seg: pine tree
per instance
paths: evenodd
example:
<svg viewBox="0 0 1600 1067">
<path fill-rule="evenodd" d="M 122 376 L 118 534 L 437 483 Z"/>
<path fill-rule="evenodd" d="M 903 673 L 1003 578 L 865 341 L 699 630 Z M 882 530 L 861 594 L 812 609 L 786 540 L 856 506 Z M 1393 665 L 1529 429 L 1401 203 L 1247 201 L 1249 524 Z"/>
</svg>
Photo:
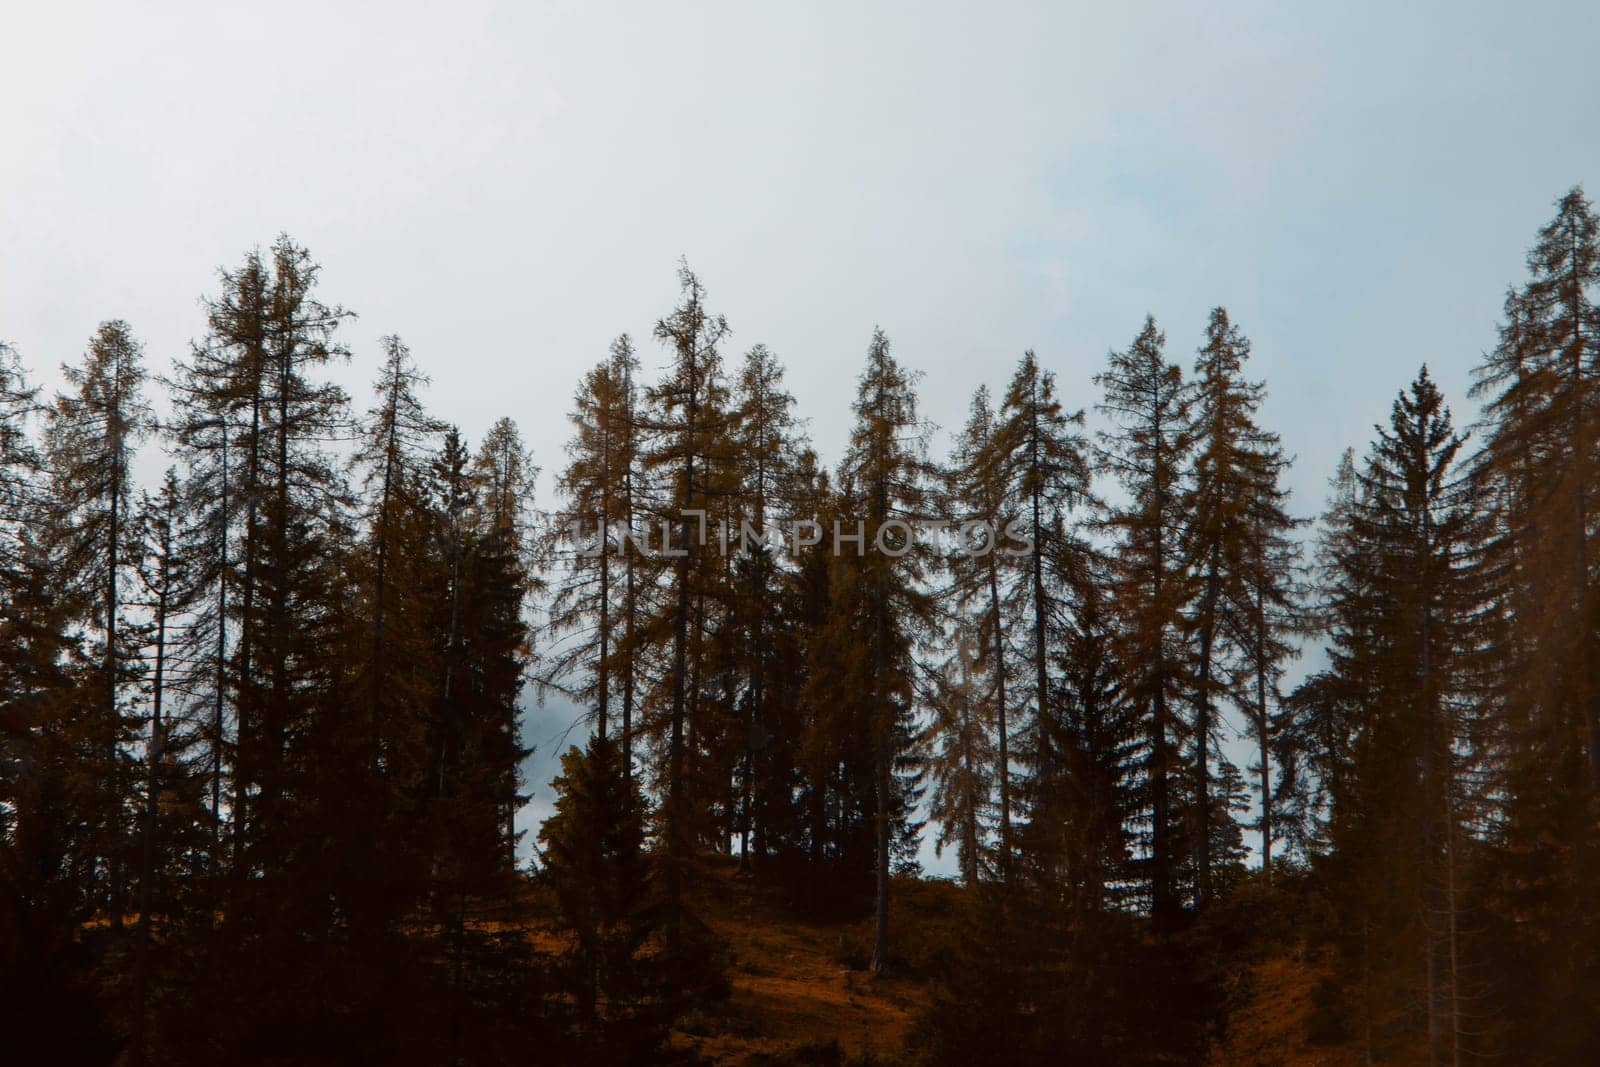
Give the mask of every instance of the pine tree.
<svg viewBox="0 0 1600 1067">
<path fill-rule="evenodd" d="M 1006 636 L 1013 597 L 1014 565 L 1001 551 L 1000 539 L 1017 518 L 994 412 L 986 385 L 974 393 L 967 422 L 954 448 L 948 478 L 946 514 L 958 524 L 962 540 L 948 559 L 958 608 L 973 612 L 980 671 L 991 680 L 995 738 L 993 779 L 998 789 L 998 866 L 1002 881 L 1009 883 L 1014 849 L 1013 828 L 1014 805 L 1011 768 L 1010 667 L 1017 656 Z"/>
<path fill-rule="evenodd" d="M 705 309 L 705 289 L 686 265 L 679 268 L 681 303 L 656 325 L 655 335 L 672 350 L 672 363 L 664 380 L 648 390 L 650 443 L 644 466 L 670 483 L 657 513 L 665 553 L 672 559 L 666 578 L 668 632 L 662 635 L 669 650 L 663 698 L 668 714 L 665 768 L 661 776 L 661 872 L 665 895 L 665 930 L 670 955 L 683 954 L 682 916 L 685 873 L 698 837 L 694 812 L 700 798 L 690 793 L 688 751 L 695 746 L 704 711 L 698 690 L 703 608 L 714 565 L 705 552 L 702 533 L 712 485 L 710 453 L 725 432 L 724 389 L 718 346 L 729 333 L 726 321 Z"/>
<path fill-rule="evenodd" d="M 1337 569 L 1331 607 L 1333 648 L 1330 692 L 1345 694 L 1320 710 L 1335 721 L 1334 763 L 1322 768 L 1332 791 L 1330 840 L 1336 900 L 1343 919 L 1345 973 L 1352 985 L 1370 1056 L 1404 1036 L 1410 1023 L 1395 1000 L 1408 989 L 1421 990 L 1428 1044 L 1459 1064 L 1466 1025 L 1461 1009 L 1460 856 L 1470 804 L 1470 719 L 1480 671 L 1482 589 L 1477 559 L 1482 540 L 1473 483 L 1455 468 L 1463 439 L 1456 434 L 1441 395 L 1424 369 L 1394 407 L 1348 497 L 1335 503 L 1329 550 Z"/>
<path fill-rule="evenodd" d="M 136 1063 L 149 1060 L 148 1028 L 153 914 L 157 907 L 169 924 L 180 918 L 178 902 L 170 892 L 157 897 L 157 883 L 171 867 L 174 875 L 195 874 L 177 861 L 197 848 L 206 819 L 185 753 L 193 738 L 182 715 L 172 711 L 188 684 L 188 672 L 179 654 L 180 640 L 195 591 L 193 558 L 196 545 L 189 519 L 188 500 L 174 467 L 167 470 L 158 497 L 144 496 L 137 516 L 139 554 L 135 566 L 143 596 L 137 603 L 149 615 L 144 629 L 149 681 L 149 723 L 144 748 L 144 793 L 141 813 L 137 942 L 135 947 L 132 1052 Z"/>
<path fill-rule="evenodd" d="M 507 973 L 522 974 L 526 967 L 526 936 L 518 903 L 523 896 L 507 841 L 508 790 L 514 790 L 517 768 L 529 751 L 518 742 L 516 706 L 531 653 L 523 609 L 531 586 L 525 558 L 479 498 L 491 472 L 474 463 L 457 430 L 449 428 L 428 477 L 434 547 L 428 554 L 437 578 L 430 599 L 436 653 L 428 658 L 434 672 L 430 771 L 420 836 L 429 858 L 429 910 L 440 931 L 439 944 L 448 992 L 448 1047 L 456 1057 L 475 1045 L 484 1047 L 483 1028 L 517 1041 L 527 1021 L 505 1016 L 518 1009 L 516 998 L 491 1012 L 481 1002 L 503 997 Z M 502 460 L 527 468 L 528 459 L 516 442 L 514 426 L 496 427 Z M 504 501 L 515 515 L 527 510 L 528 477 L 522 477 L 518 501 Z"/>
<path fill-rule="evenodd" d="M 838 570 L 830 625 L 844 631 L 860 650 L 847 669 L 848 700 L 858 707 L 859 726 L 871 747 L 875 895 L 872 970 L 882 974 L 889 966 L 890 863 L 893 841 L 905 827 L 906 801 L 895 779 L 896 766 L 907 745 L 914 692 L 914 650 L 932 620 L 932 605 L 924 582 L 933 563 L 932 547 L 917 535 L 913 524 L 930 518 L 927 511 L 935 472 L 927 457 L 927 429 L 918 417 L 913 377 L 891 356 L 888 338 L 879 329 L 872 338 L 854 406 L 856 421 L 839 475 L 843 521 L 835 524 L 834 549 L 842 552 L 841 527 L 855 531 L 857 553 L 843 555 Z"/>
<path fill-rule="evenodd" d="M 1072 609 L 1059 646 L 1053 652 L 1056 685 L 1063 714 L 1050 748 L 1062 754 L 1074 792 L 1065 819 L 1028 827 L 1034 839 L 1030 851 L 1037 892 L 1070 891 L 1074 912 L 1091 916 L 1122 901 L 1129 881 L 1130 828 L 1137 818 L 1139 770 L 1146 760 L 1141 721 L 1125 693 L 1124 669 L 1116 657 L 1118 640 L 1109 600 L 1108 562 L 1100 553 L 1078 548 L 1064 567 L 1064 587 Z"/>
<path fill-rule="evenodd" d="M 393 570 L 409 567 L 413 572 L 426 555 L 426 546 L 407 542 L 407 531 L 418 529 L 418 518 L 429 506 L 424 497 L 426 458 L 443 425 L 427 413 L 417 392 L 429 379 L 417 370 L 408 348 L 395 335 L 383 339 L 385 363 L 374 386 L 377 404 L 368 414 L 354 460 L 364 471 L 368 511 L 368 552 L 370 559 L 370 651 L 366 665 L 370 748 L 374 768 L 398 769 L 405 724 L 390 725 L 389 719 L 404 719 L 406 710 L 386 707 L 388 700 L 418 699 L 431 670 L 423 654 L 430 645 L 422 629 L 433 621 L 418 611 L 397 610 L 392 601 L 418 601 L 422 588 L 394 580 Z M 410 686 L 395 683 L 414 670 L 422 675 Z M 403 626 L 409 613 L 413 626 Z"/>
<path fill-rule="evenodd" d="M 665 1035 L 659 1011 L 652 1011 L 652 1000 L 661 996 L 642 948 L 656 925 L 650 905 L 650 861 L 643 848 L 647 807 L 643 796 L 622 772 L 616 741 L 597 733 L 583 753 L 574 747 L 561 758 L 562 774 L 555 779 L 555 812 L 540 828 L 542 851 L 541 879 L 552 888 L 562 924 L 575 938 L 569 956 L 584 1047 L 592 1062 L 636 1062 L 654 1049 Z"/>
<path fill-rule="evenodd" d="M 1067 413 L 1057 395 L 1054 376 L 1040 368 L 1032 350 L 1024 353 L 1003 402 L 994 438 L 1006 494 L 1020 512 L 1007 521 L 1020 520 L 1027 550 L 1019 553 L 1008 544 L 1005 558 L 1015 567 L 1010 612 L 1013 618 L 1025 619 L 1030 631 L 1029 674 L 1033 692 L 1032 754 L 1033 780 L 1030 787 L 1034 819 L 1046 822 L 1072 818 L 1068 810 L 1070 785 L 1062 779 L 1066 770 L 1051 743 L 1062 732 L 1061 710 L 1051 705 L 1050 651 L 1066 621 L 1069 609 L 1062 594 L 1061 573 L 1078 551 L 1068 524 L 1071 510 L 1089 501 L 1090 473 L 1081 432 L 1082 412 Z"/>
<path fill-rule="evenodd" d="M 95 952 L 85 937 L 105 905 L 104 876 L 96 861 L 105 854 L 105 750 L 102 724 L 98 720 L 104 701 L 100 663 L 78 634 L 72 601 L 60 595 L 66 571 L 50 550 L 50 530 L 22 528 L 12 562 L 5 574 L 5 612 L 0 617 L 0 807 L 7 815 L 0 842 L 0 994 L 0 1025 L 6 1030 L 8 1053 L 28 1058 L 108 1062 L 120 1043 L 107 1021 L 95 984 Z M 48 1023 L 69 1012 L 76 1025 L 66 1029 Z"/>
<path fill-rule="evenodd" d="M 968 888 L 976 890 L 985 872 L 985 839 L 995 763 L 990 707 L 984 697 L 984 684 L 973 676 L 975 663 L 982 663 L 977 646 L 969 634 L 958 637 L 957 651 L 935 672 L 930 708 L 932 715 L 921 744 L 928 752 L 932 778 L 929 817 L 941 826 L 935 841 L 936 856 L 954 843 L 962 879 Z"/>
<path fill-rule="evenodd" d="M 610 356 L 589 371 L 580 385 L 571 419 L 576 433 L 567 450 L 571 458 L 558 486 L 570 502 L 553 532 L 559 540 L 548 550 L 565 553 L 567 575 L 551 603 L 550 629 L 555 635 L 571 634 L 571 640 L 554 645 L 541 677 L 544 684 L 568 693 L 593 708 L 597 734 L 609 736 L 613 691 L 619 688 L 631 699 L 631 683 L 618 684 L 613 676 L 633 674 L 627 647 L 619 648 L 614 635 L 629 608 L 628 573 L 631 569 L 633 511 L 629 484 L 637 463 L 631 344 L 625 334 L 614 342 Z M 623 711 L 623 751 L 631 749 L 631 705 Z"/>
<path fill-rule="evenodd" d="M 1228 693 L 1243 707 L 1257 737 L 1262 800 L 1263 861 L 1270 864 L 1271 746 L 1267 691 L 1287 650 L 1281 638 L 1291 572 L 1283 565 L 1292 558 L 1292 545 L 1284 536 L 1293 525 L 1283 509 L 1284 494 L 1277 482 L 1287 465 L 1276 436 L 1262 430 L 1256 421 L 1265 388 L 1242 377 L 1251 346 L 1221 307 L 1214 308 L 1195 365 L 1193 478 L 1184 505 L 1188 518 L 1184 541 L 1186 567 L 1195 575 L 1197 597 L 1188 619 L 1197 647 L 1193 732 L 1196 827 L 1196 903 L 1201 906 L 1212 896 L 1211 757 L 1221 725 L 1215 698 Z M 1246 678 L 1253 678 L 1254 697 L 1248 696 Z"/>
<path fill-rule="evenodd" d="M 1183 563 L 1182 532 L 1185 524 L 1183 473 L 1193 446 L 1192 392 L 1183 380 L 1181 370 L 1164 357 L 1165 337 L 1150 317 L 1127 350 L 1111 353 L 1108 368 L 1095 379 L 1105 392 L 1100 408 L 1114 428 L 1101 434 L 1099 455 L 1102 465 L 1121 482 L 1128 502 L 1110 510 L 1105 522 L 1119 538 L 1111 556 L 1112 609 L 1118 619 L 1118 659 L 1125 667 L 1124 691 L 1143 720 L 1147 737 L 1145 782 L 1149 826 L 1144 850 L 1151 909 L 1159 929 L 1172 928 L 1182 903 L 1177 888 L 1180 808 L 1176 794 L 1176 747 L 1183 735 L 1174 709 L 1188 689 L 1191 670 L 1182 640 L 1185 609 L 1192 603 L 1193 585 Z"/>
<path fill-rule="evenodd" d="M 19 558 L 18 540 L 20 531 L 33 513 L 37 477 L 41 462 L 28 431 L 28 423 L 37 406 L 37 389 L 29 386 L 19 357 L 13 348 L 0 341 L 0 569 L 15 566 Z"/>
<path fill-rule="evenodd" d="M 513 420 L 501 418 L 491 426 L 474 458 L 472 470 L 480 488 L 477 503 L 479 574 L 483 598 L 467 625 L 469 632 L 475 622 L 485 644 L 476 663 L 471 657 L 466 666 L 484 669 L 474 696 L 483 708 L 493 746 L 490 758 L 500 774 L 504 848 L 508 866 L 516 867 L 516 848 L 520 835 L 515 826 L 515 814 L 527 797 L 520 793 L 520 762 L 526 751 L 521 747 L 518 699 L 522 685 L 522 666 L 532 651 L 522 609 L 540 584 L 531 571 L 529 517 L 534 482 L 538 472 Z"/>
<path fill-rule="evenodd" d="M 1492 912 L 1516 916 L 1519 921 L 1496 924 L 1497 966 L 1506 976 L 1504 1045 L 1551 1062 L 1582 1059 L 1600 1042 L 1594 1027 L 1573 1022 L 1591 1015 L 1580 1005 L 1600 970 L 1600 941 L 1581 934 L 1600 902 L 1593 890 L 1600 867 L 1600 837 L 1595 830 L 1592 801 L 1600 778 L 1600 733 L 1595 658 L 1593 494 L 1600 349 L 1600 222 L 1580 187 L 1564 195 L 1527 257 L 1528 281 L 1508 294 L 1498 344 L 1479 366 L 1474 391 L 1485 407 L 1477 469 L 1493 508 L 1494 537 L 1487 556 L 1505 629 L 1495 643 L 1495 682 L 1488 694 L 1498 725 L 1493 766 L 1500 799 L 1493 837 Z"/>
<path fill-rule="evenodd" d="M 153 421 L 141 393 L 145 377 L 142 348 L 122 321 L 104 322 L 90 342 L 82 366 L 63 366 L 63 374 L 72 392 L 59 395 L 47 413 L 46 439 L 56 517 L 53 524 L 68 582 L 65 595 L 76 598 L 100 637 L 100 677 L 96 734 L 105 760 L 100 766 L 104 791 L 101 858 L 106 870 L 108 912 L 114 929 L 121 926 L 125 905 L 125 824 L 123 803 L 126 787 L 123 745 L 132 724 L 124 713 L 123 688 L 137 675 L 138 661 L 122 626 L 126 592 L 124 581 L 134 539 L 132 460 L 139 441 L 149 434 Z"/>
<path fill-rule="evenodd" d="M 728 517 L 732 571 L 729 622 L 730 653 L 740 692 L 742 751 L 740 755 L 737 823 L 741 867 L 748 867 L 752 833 L 758 858 L 765 858 L 766 834 L 755 826 L 755 780 L 758 772 L 770 769 L 781 775 L 787 768 L 767 763 L 761 750 L 773 744 L 784 725 L 783 665 L 793 658 L 784 630 L 779 548 L 784 519 L 791 519 L 796 496 L 795 467 L 798 448 L 792 396 L 783 388 L 783 368 L 774 353 L 759 343 L 746 353 L 737 379 L 733 402 L 733 452 L 736 481 Z"/>
</svg>

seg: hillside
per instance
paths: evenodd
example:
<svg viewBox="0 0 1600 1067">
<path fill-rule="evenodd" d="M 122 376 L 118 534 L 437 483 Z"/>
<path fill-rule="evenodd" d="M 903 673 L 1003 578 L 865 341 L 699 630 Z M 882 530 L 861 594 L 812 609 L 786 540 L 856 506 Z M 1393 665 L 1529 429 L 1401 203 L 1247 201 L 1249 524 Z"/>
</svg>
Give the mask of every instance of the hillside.
<svg viewBox="0 0 1600 1067">
<path fill-rule="evenodd" d="M 870 919 L 844 923 L 809 922 L 796 917 L 774 891 L 736 873 L 735 861 L 718 858 L 711 861 L 703 917 L 728 947 L 731 996 L 714 1010 L 683 1020 L 673 1039 L 678 1046 L 690 1048 L 712 1063 L 735 1065 L 781 1062 L 827 1062 L 834 1041 L 845 1058 L 896 1062 L 932 989 L 924 960 L 913 957 L 897 974 L 879 978 L 865 968 L 871 936 Z M 961 901 L 961 890 L 950 882 L 898 878 L 895 885 L 897 933 L 907 946 L 928 946 L 949 935 Z"/>
<path fill-rule="evenodd" d="M 944 880 L 901 878 L 895 882 L 895 936 L 905 960 L 893 976 L 876 977 L 865 966 L 871 934 L 870 919 L 847 922 L 817 922 L 798 916 L 774 890 L 738 873 L 735 860 L 715 856 L 706 861 L 701 916 L 726 946 L 730 994 L 726 1001 L 680 1019 L 671 1037 L 673 1047 L 720 1065 L 905 1063 L 906 1046 L 935 992 L 934 957 L 957 935 L 966 893 L 959 885 Z M 1321 966 L 1298 951 L 1275 953 L 1242 969 L 1235 1005 L 1210 1060 L 1211 1067 L 1352 1067 L 1362 1061 L 1355 1049 L 1312 1045 L 1305 1037 Z"/>
</svg>

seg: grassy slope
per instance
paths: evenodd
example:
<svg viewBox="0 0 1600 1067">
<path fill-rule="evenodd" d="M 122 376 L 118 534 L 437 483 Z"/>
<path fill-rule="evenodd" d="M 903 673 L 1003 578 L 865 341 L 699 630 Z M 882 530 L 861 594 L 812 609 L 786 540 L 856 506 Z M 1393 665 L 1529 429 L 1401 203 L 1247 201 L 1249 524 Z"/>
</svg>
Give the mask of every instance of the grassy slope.
<svg viewBox="0 0 1600 1067">
<path fill-rule="evenodd" d="M 848 1057 L 869 1053 L 885 1062 L 895 1062 L 931 991 L 918 959 L 912 958 L 893 976 L 879 978 L 860 968 L 871 939 L 870 919 L 852 923 L 815 923 L 797 919 L 770 890 L 737 875 L 732 859 L 711 859 L 700 914 L 728 946 L 732 992 L 728 1001 L 709 1012 L 686 1019 L 673 1041 L 696 1049 L 705 1059 L 718 1064 L 761 1064 L 784 1054 L 837 1041 Z M 921 946 L 954 921 L 961 890 L 947 882 L 900 879 L 895 882 L 895 918 L 905 941 Z"/>
<path fill-rule="evenodd" d="M 904 957 L 894 975 L 879 979 L 863 968 L 871 940 L 870 918 L 848 923 L 819 923 L 797 917 L 772 890 L 738 874 L 732 858 L 710 857 L 697 893 L 699 914 L 726 944 L 731 995 L 725 1002 L 683 1018 L 671 1037 L 674 1046 L 693 1050 L 707 1062 L 730 1065 L 829 1062 L 815 1057 L 824 1046 L 836 1041 L 847 1058 L 869 1055 L 882 1064 L 896 1063 L 932 994 L 927 955 L 955 933 L 964 891 L 946 881 L 896 879 L 892 936 Z M 1363 1061 L 1353 1049 L 1311 1046 L 1304 1037 L 1320 967 L 1293 953 L 1269 957 L 1253 966 L 1246 1001 L 1228 1020 L 1226 1042 L 1212 1053 L 1211 1067 L 1353 1067 Z M 543 946 L 559 952 L 557 938 Z"/>
</svg>

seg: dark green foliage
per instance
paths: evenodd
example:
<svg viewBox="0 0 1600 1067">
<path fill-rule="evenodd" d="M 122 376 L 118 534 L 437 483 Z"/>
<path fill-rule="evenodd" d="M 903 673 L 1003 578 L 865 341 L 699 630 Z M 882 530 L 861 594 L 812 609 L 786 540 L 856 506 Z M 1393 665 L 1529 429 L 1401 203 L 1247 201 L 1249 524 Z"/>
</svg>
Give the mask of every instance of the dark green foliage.
<svg viewBox="0 0 1600 1067">
<path fill-rule="evenodd" d="M 565 957 L 566 986 L 574 991 L 577 1026 L 583 1046 L 593 1062 L 643 1062 L 663 1042 L 668 1015 L 665 961 L 641 953 L 646 941 L 656 930 L 658 920 L 645 841 L 646 804 L 642 793 L 622 772 L 618 743 L 597 735 L 581 754 L 575 747 L 562 757 L 562 772 L 554 784 L 558 795 L 554 813 L 541 828 L 541 880 L 553 890 L 562 930 L 570 932 L 573 942 Z"/>
</svg>

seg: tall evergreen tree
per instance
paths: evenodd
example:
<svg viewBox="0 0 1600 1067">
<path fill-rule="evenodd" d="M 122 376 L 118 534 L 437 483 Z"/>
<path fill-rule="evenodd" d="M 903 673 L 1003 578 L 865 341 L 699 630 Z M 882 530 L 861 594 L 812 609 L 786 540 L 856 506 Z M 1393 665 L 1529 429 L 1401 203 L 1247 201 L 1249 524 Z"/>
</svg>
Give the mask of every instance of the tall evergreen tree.
<svg viewBox="0 0 1600 1067">
<path fill-rule="evenodd" d="M 132 509 L 135 488 L 131 468 L 136 446 L 152 429 L 152 417 L 141 393 L 145 377 L 142 348 L 123 321 L 104 322 L 90 342 L 82 365 L 62 367 L 70 392 L 59 394 L 47 413 L 46 440 L 57 517 L 53 523 L 68 581 L 65 595 L 78 598 L 85 617 L 98 633 L 100 666 L 97 735 L 105 757 L 100 769 L 104 790 L 101 860 L 106 869 L 108 914 L 114 927 L 120 927 L 125 909 L 124 891 L 126 876 L 124 797 L 127 783 L 122 747 L 132 723 L 123 700 L 124 687 L 138 672 L 138 659 L 122 626 L 127 588 L 124 580 L 131 561 L 136 527 Z"/>
<path fill-rule="evenodd" d="M 646 809 L 644 797 L 622 772 L 617 741 L 597 732 L 584 753 L 573 747 L 562 759 L 562 772 L 553 783 L 557 794 L 555 812 L 540 828 L 543 863 L 540 876 L 553 889 L 562 925 L 573 933 L 573 946 L 569 954 L 584 1050 L 591 1062 L 644 1062 L 665 1036 L 659 1001 L 662 991 L 642 948 L 656 925 L 649 898 L 650 857 L 643 850 Z"/>
<path fill-rule="evenodd" d="M 835 550 L 843 552 L 841 530 L 852 526 L 858 552 L 841 556 L 831 625 L 842 627 L 859 649 L 847 674 L 848 700 L 858 708 L 858 725 L 871 745 L 875 894 L 872 969 L 880 974 L 889 968 L 889 917 L 892 844 L 907 814 L 907 805 L 894 773 L 908 742 L 915 687 L 915 651 L 932 619 L 932 606 L 925 582 L 933 562 L 932 546 L 917 535 L 914 523 L 927 520 L 934 470 L 927 457 L 927 428 L 918 416 L 913 377 L 891 356 L 888 338 L 879 329 L 872 338 L 854 405 L 856 420 L 839 476 L 843 521 L 835 523 Z"/>
<path fill-rule="evenodd" d="M 472 469 L 478 484 L 477 515 L 481 542 L 478 552 L 485 597 L 475 620 L 488 646 L 481 651 L 488 659 L 475 664 L 486 670 L 476 695 L 484 704 L 492 722 L 496 763 L 501 779 L 500 793 L 503 812 L 503 836 L 508 864 L 514 868 L 519 834 L 515 826 L 515 814 L 527 797 L 520 793 L 520 761 L 526 753 L 521 745 L 518 700 L 522 686 L 522 669 L 532 652 L 522 612 L 526 601 L 541 585 L 531 568 L 529 517 L 532 509 L 534 480 L 539 473 L 514 421 L 503 417 L 490 426 L 474 458 Z"/>
<path fill-rule="evenodd" d="M 1344 973 L 1369 1056 L 1381 1056 L 1411 1031 L 1408 990 L 1420 990 L 1425 1038 L 1434 1052 L 1460 1063 L 1470 1022 L 1463 1016 L 1463 939 L 1459 924 L 1465 830 L 1473 806 L 1471 724 L 1481 669 L 1480 509 L 1456 464 L 1462 441 L 1426 368 L 1396 402 L 1350 492 L 1333 510 L 1330 549 L 1337 571 L 1331 606 L 1333 647 L 1329 681 L 1313 683 L 1332 696 L 1319 711 L 1337 725 L 1326 774 L 1332 790 L 1330 837 L 1335 898 L 1342 911 Z"/>
<path fill-rule="evenodd" d="M 1025 551 L 1018 552 L 1012 536 L 999 551 L 1012 568 L 1010 614 L 1028 627 L 1027 675 L 1032 689 L 1031 757 L 1033 818 L 1044 825 L 1070 819 L 1071 785 L 1064 779 L 1069 769 L 1054 747 L 1064 728 L 1061 709 L 1052 705 L 1050 652 L 1068 621 L 1070 609 L 1063 591 L 1062 572 L 1081 549 L 1074 541 L 1069 512 L 1089 502 L 1090 472 L 1081 431 L 1083 412 L 1067 413 L 1057 395 L 1054 376 L 1041 368 L 1031 350 L 1021 360 L 1006 393 L 993 439 L 1005 495 L 1017 512 L 1004 516 L 1008 533 L 1021 526 Z"/>
<path fill-rule="evenodd" d="M 936 670 L 930 702 L 931 717 L 923 742 L 932 771 L 929 817 L 941 825 L 935 841 L 936 856 L 954 843 L 962 880 L 969 889 L 976 889 L 987 868 L 985 853 L 986 826 L 996 768 L 990 711 L 982 681 L 974 678 L 973 663 L 980 662 L 977 643 L 964 636 L 952 657 Z"/>
<path fill-rule="evenodd" d="M 1095 379 L 1105 392 L 1100 408 L 1113 427 L 1101 435 L 1099 455 L 1104 467 L 1120 481 L 1128 501 L 1111 509 L 1105 520 L 1118 539 L 1111 557 L 1112 608 L 1118 619 L 1118 660 L 1125 668 L 1124 692 L 1139 710 L 1147 737 L 1144 785 L 1148 826 L 1144 846 L 1150 905 L 1158 927 L 1170 930 L 1182 905 L 1178 888 L 1180 819 L 1177 754 L 1184 731 L 1174 712 L 1190 686 L 1191 666 L 1183 638 L 1185 611 L 1193 600 L 1192 582 L 1184 564 L 1182 538 L 1185 522 L 1183 473 L 1194 444 L 1193 395 L 1179 368 L 1164 356 L 1165 337 L 1150 316 L 1128 350 L 1111 353 L 1108 368 Z"/>
<path fill-rule="evenodd" d="M 670 953 L 681 955 L 684 880 L 698 836 L 694 812 L 699 799 L 687 788 L 692 769 L 686 755 L 695 744 L 704 709 L 698 692 L 703 608 L 716 561 L 708 559 L 703 534 L 712 485 L 711 453 L 725 431 L 725 390 L 718 347 L 729 332 L 726 320 L 705 308 L 705 289 L 685 264 L 679 272 L 681 303 L 656 325 L 655 335 L 672 350 L 672 362 L 665 378 L 649 390 L 651 443 L 644 465 L 669 483 L 658 515 L 664 550 L 670 557 L 666 610 L 670 625 L 663 642 L 670 650 L 662 700 L 667 710 L 666 760 L 661 778 L 662 878 L 665 894 L 665 930 Z"/>
<path fill-rule="evenodd" d="M 1600 775 L 1600 705 L 1596 676 L 1594 485 L 1596 474 L 1596 412 L 1600 410 L 1600 220 L 1580 187 L 1559 199 L 1555 216 L 1540 232 L 1527 258 L 1528 280 L 1508 294 L 1498 343 L 1478 369 L 1474 392 L 1485 404 L 1478 471 L 1494 511 L 1489 567 L 1498 587 L 1498 616 L 1507 625 L 1496 643 L 1496 683 L 1489 695 L 1501 726 L 1495 761 L 1500 797 L 1492 884 L 1496 913 L 1518 915 L 1521 921 L 1497 928 L 1500 966 L 1509 976 L 1505 1043 L 1549 1063 L 1584 1057 L 1600 1042 L 1594 1028 L 1571 1023 L 1590 1014 L 1580 1005 L 1600 970 L 1600 940 L 1581 934 L 1599 901 L 1593 889 L 1600 866 L 1600 836 L 1594 831 L 1593 802 Z"/>
<path fill-rule="evenodd" d="M 1267 611 L 1282 617 L 1292 571 L 1283 567 L 1291 546 L 1284 535 L 1293 525 L 1284 510 L 1279 478 L 1287 464 L 1275 435 L 1262 430 L 1256 422 L 1265 387 L 1243 378 L 1251 346 L 1222 307 L 1213 308 L 1195 366 L 1193 478 L 1186 497 L 1185 564 L 1194 575 L 1196 596 L 1188 621 L 1197 649 L 1192 743 L 1194 755 L 1196 903 L 1203 904 L 1211 897 L 1214 866 L 1210 760 L 1221 731 L 1216 697 L 1230 692 L 1244 709 L 1258 740 L 1264 862 L 1270 859 L 1271 765 L 1267 689 L 1284 655 L 1281 620 L 1274 623 Z"/>
<path fill-rule="evenodd" d="M 783 366 L 769 349 L 759 343 L 746 353 L 735 384 L 733 400 L 733 505 L 728 514 L 732 573 L 731 577 L 729 633 L 742 714 L 737 734 L 742 737 L 737 820 L 741 865 L 747 865 L 754 833 L 756 852 L 765 853 L 765 835 L 754 826 L 755 777 L 760 770 L 784 771 L 761 757 L 783 727 L 783 667 L 791 658 L 781 614 L 783 585 L 780 555 L 785 520 L 793 520 L 796 500 L 795 471 L 798 447 L 792 397 L 783 387 Z"/>
<path fill-rule="evenodd" d="M 948 558 L 958 608 L 974 612 L 977 650 L 986 684 L 992 684 L 992 702 L 994 731 L 994 769 L 984 777 L 993 779 L 998 793 L 998 866 L 1002 880 L 1009 883 L 1014 849 L 1013 828 L 1014 805 L 1011 766 L 1011 666 L 1018 658 L 1007 636 L 1015 566 L 1002 552 L 1000 540 L 1018 517 L 988 389 L 984 385 L 973 396 L 967 422 L 955 445 L 948 474 L 947 515 L 958 524 L 961 540 Z"/>
<path fill-rule="evenodd" d="M 564 553 L 567 574 L 552 600 L 550 626 L 554 633 L 572 635 L 553 649 L 544 666 L 543 682 L 575 695 L 593 710 L 598 735 L 610 735 L 613 692 L 621 690 L 625 696 L 623 752 L 631 748 L 631 682 L 618 683 L 616 676 L 633 674 L 626 642 L 630 571 L 633 567 L 631 476 L 638 473 L 631 345 L 625 334 L 614 342 L 610 356 L 590 370 L 580 384 L 571 418 L 576 434 L 567 449 L 570 459 L 559 486 L 569 502 L 553 532 L 557 540 L 549 549 Z M 624 641 L 616 641 L 617 630 L 624 631 Z"/>
</svg>

